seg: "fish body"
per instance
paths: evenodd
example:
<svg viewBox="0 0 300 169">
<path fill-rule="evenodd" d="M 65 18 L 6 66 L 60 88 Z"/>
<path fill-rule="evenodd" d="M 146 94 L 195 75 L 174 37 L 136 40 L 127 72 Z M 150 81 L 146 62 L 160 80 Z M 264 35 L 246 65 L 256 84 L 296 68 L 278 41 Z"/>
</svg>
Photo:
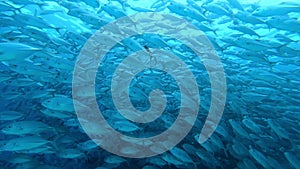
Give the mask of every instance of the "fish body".
<svg viewBox="0 0 300 169">
<path fill-rule="evenodd" d="M 74 111 L 73 100 L 70 98 L 63 96 L 57 96 L 52 98 L 51 98 L 44 101 L 42 103 L 43 106 L 51 110 L 64 111 L 68 112 L 72 112 Z"/>
<path fill-rule="evenodd" d="M 24 114 L 20 112 L 14 111 L 1 111 L 0 114 L 0 120 L 5 121 L 16 120 L 21 118 L 24 117 Z"/>
<path fill-rule="evenodd" d="M 19 151 L 28 150 L 43 146 L 44 145 L 48 143 L 49 143 L 49 141 L 41 137 L 37 136 L 26 136 L 24 137 L 16 138 L 8 140 L 4 142 L 0 143 L 0 151 Z"/>
<path fill-rule="evenodd" d="M 8 42 L 4 43 L 0 43 L 0 61 L 18 60 L 22 60 L 21 61 L 28 57 L 32 54 L 36 52 L 41 50 L 40 48 L 36 48 L 25 44 L 12 42 Z"/>
<path fill-rule="evenodd" d="M 13 135 L 19 135 L 30 134 L 34 134 L 46 131 L 52 130 L 53 128 L 46 124 L 42 122 L 34 121 L 21 121 L 17 122 L 13 122 L 9 124 L 7 124 L 3 129 L 2 127 L 1 132 L 6 134 Z"/>
</svg>

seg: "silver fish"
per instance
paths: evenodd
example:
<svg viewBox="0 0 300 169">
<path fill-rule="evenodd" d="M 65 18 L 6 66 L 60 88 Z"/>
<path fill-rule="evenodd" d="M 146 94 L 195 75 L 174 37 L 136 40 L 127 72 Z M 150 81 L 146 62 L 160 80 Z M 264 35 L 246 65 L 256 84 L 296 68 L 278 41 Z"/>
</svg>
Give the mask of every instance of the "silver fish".
<svg viewBox="0 0 300 169">
<path fill-rule="evenodd" d="M 20 43 L 11 42 L 8 42 L 4 43 L 0 43 L 0 61 L 17 60 L 21 60 L 21 61 L 28 57 L 34 53 L 41 50 L 40 48 L 36 48 L 31 46 Z"/>
<path fill-rule="evenodd" d="M 20 122 L 15 122 L 8 124 L 3 128 L 2 127 L 1 132 L 6 133 L 4 134 L 16 135 L 33 134 L 35 134 L 46 131 L 53 130 L 53 128 L 46 124 L 42 122 L 34 121 L 18 121 Z"/>
<path fill-rule="evenodd" d="M 50 143 L 51 142 L 41 137 L 37 136 L 24 136 L 26 137 L 22 137 L 11 139 L 12 140 L 7 140 L 4 142 L 0 143 L 0 151 L 17 151 L 28 150 L 36 148 L 44 145 L 48 143 Z"/>
</svg>

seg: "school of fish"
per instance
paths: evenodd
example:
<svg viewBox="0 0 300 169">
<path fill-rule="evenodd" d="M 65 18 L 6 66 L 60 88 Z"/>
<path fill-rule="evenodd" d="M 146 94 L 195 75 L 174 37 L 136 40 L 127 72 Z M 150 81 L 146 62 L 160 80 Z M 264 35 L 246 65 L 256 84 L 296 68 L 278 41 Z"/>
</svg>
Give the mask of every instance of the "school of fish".
<svg viewBox="0 0 300 169">
<path fill-rule="evenodd" d="M 266 5 L 236 0 L 159 0 L 151 1 L 117 0 L 0 0 L 0 91 L 0 169 L 18 168 L 22 169 L 91 168 L 99 169 L 112 168 L 140 168 L 144 169 L 175 168 L 250 169 L 278 169 L 289 168 L 300 169 L 300 3 L 296 1 L 276 2 Z M 92 34 L 106 24 L 124 16 L 132 15 L 139 12 L 160 12 L 174 15 L 185 19 L 205 33 L 216 50 L 222 62 L 226 74 L 227 88 L 227 101 L 222 119 L 214 134 L 203 144 L 198 143 L 199 134 L 210 106 L 211 89 L 208 74 L 201 62 L 192 50 L 180 42 L 167 36 L 148 34 L 134 36 L 116 44 L 104 58 L 97 72 L 95 92 L 100 109 L 110 125 L 119 132 L 133 137 L 147 137 L 156 135 L 164 131 L 173 124 L 180 108 L 180 90 L 171 76 L 160 70 L 146 70 L 138 74 L 131 82 L 130 93 L 132 104 L 139 110 L 149 110 L 149 93 L 156 88 L 166 92 L 167 106 L 162 116 L 153 122 L 146 124 L 133 123 L 125 119 L 116 110 L 111 99 L 110 82 L 114 72 L 120 62 L 132 52 L 146 49 L 149 53 L 154 48 L 160 48 L 173 53 L 190 66 L 199 86 L 201 101 L 198 119 L 189 134 L 173 149 L 157 156 L 140 159 L 133 159 L 117 156 L 106 151 L 90 140 L 79 124 L 74 108 L 72 96 L 72 76 L 76 59 L 85 43 Z M 91 95 L 85 91 L 78 91 L 77 95 Z M 124 149 L 129 152 L 135 151 Z"/>
</svg>

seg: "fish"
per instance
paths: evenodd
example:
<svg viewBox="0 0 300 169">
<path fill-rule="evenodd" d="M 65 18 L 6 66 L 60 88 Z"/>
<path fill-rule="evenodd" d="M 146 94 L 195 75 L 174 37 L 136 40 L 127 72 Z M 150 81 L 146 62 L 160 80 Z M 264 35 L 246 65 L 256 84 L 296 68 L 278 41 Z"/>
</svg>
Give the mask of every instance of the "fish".
<svg viewBox="0 0 300 169">
<path fill-rule="evenodd" d="M 12 16 L 14 20 L 28 26 L 33 26 L 39 28 L 49 29 L 53 29 L 59 31 L 60 28 L 61 30 L 61 28 L 53 26 L 49 24 L 41 17 L 36 17 L 32 15 L 21 13 L 17 14 L 16 14 Z"/>
<path fill-rule="evenodd" d="M 270 156 L 267 156 L 267 159 L 268 163 L 272 168 L 279 169 L 283 167 L 281 164 L 282 163 L 280 163 Z"/>
<path fill-rule="evenodd" d="M 234 132 L 235 130 L 235 133 L 245 138 L 249 138 L 249 134 L 241 125 L 241 124 L 236 121 L 232 119 L 230 119 L 229 122 L 233 130 Z"/>
<path fill-rule="evenodd" d="M 51 142 L 41 137 L 37 136 L 26 136 L 24 137 L 20 137 L 8 140 L 7 139 L 4 143 L 3 140 L 0 144 L 0 151 L 19 151 L 28 150 L 43 146 Z"/>
<path fill-rule="evenodd" d="M 282 138 L 289 139 L 290 137 L 288 133 L 287 131 L 286 133 L 286 130 L 278 125 L 275 120 L 269 119 L 268 118 L 267 122 L 270 127 L 272 130 L 272 131 L 276 133 L 279 138 Z"/>
<path fill-rule="evenodd" d="M 0 114 L 0 120 L 3 121 L 8 121 L 15 120 L 23 118 L 25 114 L 22 113 L 17 111 L 12 111 L 9 110 L 5 111 L 1 111 Z"/>
<path fill-rule="evenodd" d="M 1 0 L 0 7 L 0 11 L 2 12 L 13 11 L 11 12 L 19 11 L 20 13 L 20 11 L 24 6 L 19 7 L 15 7 L 12 5 L 8 3 L 3 1 L 3 3 Z"/>
<path fill-rule="evenodd" d="M 23 87 L 27 86 L 31 86 L 37 83 L 37 82 L 29 78 L 20 78 L 16 79 L 10 79 L 4 82 L 4 84 L 14 86 L 23 86 Z"/>
<path fill-rule="evenodd" d="M 262 43 L 262 42 L 258 40 L 254 40 L 243 37 L 238 37 L 240 38 L 237 38 L 235 42 L 236 46 L 237 46 L 244 49 L 257 52 L 260 51 L 267 50 L 271 48 L 272 46 L 268 44 Z"/>
<path fill-rule="evenodd" d="M 140 130 L 140 127 L 136 125 L 135 124 L 125 120 L 121 121 L 116 121 L 113 125 L 115 128 L 121 131 L 126 132 L 131 132 Z"/>
<path fill-rule="evenodd" d="M 12 156 L 8 159 L 9 162 L 15 164 L 24 163 L 32 161 L 34 161 L 31 157 L 30 155 L 20 154 L 16 154 Z"/>
<path fill-rule="evenodd" d="M 184 163 L 182 162 L 172 155 L 173 154 L 168 153 L 164 153 L 162 157 L 162 159 L 171 164 L 175 165 L 176 166 L 181 165 Z"/>
<path fill-rule="evenodd" d="M 177 158 L 179 160 L 186 163 L 193 163 L 193 161 L 191 157 L 183 150 L 179 148 L 175 147 L 170 150 L 171 154 Z"/>
<path fill-rule="evenodd" d="M 63 111 L 70 112 L 74 112 L 73 100 L 72 99 L 62 95 L 59 95 L 54 97 L 46 100 L 41 103 L 44 107 L 50 109 L 50 110 Z"/>
<path fill-rule="evenodd" d="M 98 8 L 100 6 L 100 2 L 97 0 L 83 0 L 83 2 L 90 6 L 94 8 Z"/>
<path fill-rule="evenodd" d="M 247 157 L 249 154 L 248 150 L 246 146 L 239 142 L 234 142 L 232 146 L 232 150 L 236 153 L 235 154 L 241 157 Z"/>
<path fill-rule="evenodd" d="M 84 142 L 78 144 L 77 146 L 83 150 L 88 151 L 94 149 L 95 149 L 99 146 L 92 140 L 88 140 Z"/>
<path fill-rule="evenodd" d="M 58 74 L 55 70 L 52 69 L 52 70 L 48 68 L 38 64 L 36 65 L 33 63 L 29 61 L 22 61 L 24 62 L 14 60 L 10 63 L 11 62 L 5 62 L 5 63 L 9 68 L 11 70 L 17 73 L 25 75 L 29 75 L 36 76 L 39 78 L 44 77 L 49 77 L 47 78 L 54 77 Z"/>
<path fill-rule="evenodd" d="M 284 16 L 274 16 L 272 17 L 265 22 L 271 27 L 276 28 L 280 30 L 284 30 L 294 32 L 298 32 L 298 31 L 300 27 L 300 21 L 295 19 Z"/>
<path fill-rule="evenodd" d="M 159 169 L 157 167 L 149 165 L 147 165 L 142 168 L 144 169 Z"/>
<path fill-rule="evenodd" d="M 72 148 L 65 148 L 61 150 L 62 151 L 57 152 L 57 156 L 64 159 L 75 159 L 83 156 L 84 155 L 80 150 Z"/>
<path fill-rule="evenodd" d="M 137 41 L 131 38 L 127 38 L 123 40 L 122 43 L 126 48 L 127 46 L 130 50 L 134 51 L 137 51 L 144 50 L 144 47 Z"/>
<path fill-rule="evenodd" d="M 196 154 L 200 159 L 204 161 L 204 163 L 202 163 L 204 166 L 212 168 L 217 168 L 215 167 L 219 165 L 218 162 L 214 163 L 210 163 L 215 160 L 216 160 L 214 156 L 210 153 L 209 153 L 206 151 L 202 149 L 198 149 L 196 153 Z"/>
<path fill-rule="evenodd" d="M 152 46 L 153 45 L 156 47 L 164 48 L 165 47 L 171 47 L 170 43 L 169 45 L 167 41 L 162 38 L 161 37 L 147 34 L 144 34 L 143 36 L 143 40 L 144 38 L 149 44 L 150 42 Z"/>
<path fill-rule="evenodd" d="M 258 169 L 254 162 L 253 163 L 250 159 L 246 158 L 243 160 L 243 163 L 247 169 L 251 169 L 249 168 L 254 169 Z"/>
<path fill-rule="evenodd" d="M 167 162 L 162 159 L 159 157 L 151 157 L 147 159 L 148 162 L 155 165 L 159 166 L 163 166 L 167 165 Z"/>
<path fill-rule="evenodd" d="M 41 65 L 47 65 L 47 66 L 63 70 L 72 71 L 74 67 L 75 64 L 74 61 L 64 58 L 58 57 L 60 56 L 52 55 L 51 53 L 43 52 L 36 52 L 36 53 L 32 55 L 29 59 L 33 62 L 35 63 L 39 63 Z"/>
<path fill-rule="evenodd" d="M 44 109 L 39 111 L 42 111 L 40 112 L 46 115 L 47 116 L 53 117 L 61 119 L 70 118 L 72 118 L 74 115 L 68 112 L 56 110 L 55 110 Z"/>
<path fill-rule="evenodd" d="M 158 9 L 159 9 L 165 6 L 167 4 L 163 1 L 157 0 L 158 1 L 153 2 L 151 6 L 151 8 Z"/>
<path fill-rule="evenodd" d="M 217 4 L 213 4 L 212 3 L 208 4 L 201 6 L 207 11 L 209 11 L 218 15 L 227 16 L 231 16 L 231 11 L 227 11 L 226 9 L 221 6 Z"/>
<path fill-rule="evenodd" d="M 49 36 L 47 36 L 49 35 L 40 29 L 36 27 L 32 26 L 27 26 L 25 27 L 21 27 L 23 28 L 19 29 L 23 34 L 28 36 L 34 39 L 38 40 L 42 42 L 47 43 L 52 40 L 51 39 Z"/>
<path fill-rule="evenodd" d="M 41 2 L 37 0 L 38 1 L 24 0 L 21 2 L 20 2 L 16 0 L 11 0 L 9 1 L 15 3 L 13 4 L 24 5 L 42 5 L 42 3 Z"/>
<path fill-rule="evenodd" d="M 126 162 L 126 159 L 123 158 L 115 155 L 109 155 L 111 156 L 107 156 L 104 160 L 106 163 L 113 164 L 118 164 Z"/>
<path fill-rule="evenodd" d="M 250 147 L 249 152 L 252 157 L 262 166 L 267 169 L 271 168 L 271 167 L 268 163 L 266 157 L 262 153 L 255 149 Z"/>
<path fill-rule="evenodd" d="M 288 160 L 291 165 L 297 169 L 299 169 L 300 167 L 299 159 L 296 158 L 298 157 L 296 157 L 290 152 L 284 152 L 284 155 L 287 160 Z"/>
<path fill-rule="evenodd" d="M 30 46 L 26 44 L 11 42 L 2 42 L 4 43 L 0 43 L 0 61 L 18 60 L 22 61 L 34 53 L 43 49 L 40 48 L 37 48 Z"/>
<path fill-rule="evenodd" d="M 243 7 L 238 0 L 226 0 L 228 1 L 230 6 L 232 6 L 232 7 L 237 9 L 241 11 L 244 11 L 244 8 Z"/>
<path fill-rule="evenodd" d="M 46 124 L 42 122 L 34 121 L 19 121 L 17 122 L 13 122 L 8 124 L 3 128 L 1 130 L 2 133 L 12 135 L 19 135 L 32 134 L 36 134 L 42 132 L 49 131 L 53 130 L 53 128 Z"/>
<path fill-rule="evenodd" d="M 101 5 L 101 9 L 110 15 L 116 18 L 117 19 L 121 17 L 127 16 L 125 11 L 124 11 L 121 9 L 116 7 L 109 4 L 106 4 L 102 6 Z"/>
<path fill-rule="evenodd" d="M 127 3 L 124 3 L 124 6 L 138 12 L 154 12 L 152 10 L 145 8 L 140 7 L 132 6 Z"/>
<path fill-rule="evenodd" d="M 47 146 L 43 146 L 35 148 L 34 148 L 27 150 L 23 150 L 19 151 L 19 153 L 32 154 L 52 154 L 56 153 L 55 148 L 54 150 L 53 146 L 51 146 L 45 145 Z"/>
<path fill-rule="evenodd" d="M 262 130 L 260 125 L 258 124 L 257 124 L 249 118 L 246 118 L 242 120 L 242 122 L 246 128 L 247 128 L 253 132 L 254 133 L 262 133 Z"/>
<path fill-rule="evenodd" d="M 231 25 L 233 26 L 229 26 L 227 27 L 233 30 L 237 30 L 245 34 L 252 35 L 252 36 L 256 36 L 260 37 L 260 35 L 256 33 L 253 29 L 254 28 L 250 28 L 246 26 L 238 25 Z"/>
<path fill-rule="evenodd" d="M 199 12 L 195 9 L 190 7 L 188 7 L 184 5 L 179 3 L 171 2 L 167 7 L 169 10 L 179 15 L 191 18 L 192 19 L 194 19 L 200 22 L 205 21 L 210 21 L 206 16 Z"/>
<path fill-rule="evenodd" d="M 266 24 L 265 20 L 261 18 L 254 16 L 250 13 L 245 11 L 238 11 L 237 13 L 233 14 L 234 16 L 235 17 L 239 19 L 239 20 L 244 22 L 247 23 L 255 25 L 256 24 Z"/>
<path fill-rule="evenodd" d="M 257 8 L 252 14 L 255 16 L 263 17 L 278 16 L 283 16 L 288 14 L 292 12 L 300 12 L 300 10 L 299 6 L 295 6 L 277 5 L 272 5 L 274 6 L 269 6 L 261 7 Z"/>
</svg>

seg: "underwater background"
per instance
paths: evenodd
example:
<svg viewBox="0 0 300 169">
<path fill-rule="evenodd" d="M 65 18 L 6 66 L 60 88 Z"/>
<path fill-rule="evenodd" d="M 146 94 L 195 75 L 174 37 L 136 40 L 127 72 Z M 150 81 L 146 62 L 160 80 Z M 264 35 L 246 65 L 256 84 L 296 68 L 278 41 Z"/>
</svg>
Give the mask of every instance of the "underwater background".
<svg viewBox="0 0 300 169">
<path fill-rule="evenodd" d="M 133 0 L 69 0 L 55 0 L 51 1 L 37 0 L 0 0 L 0 91 L 0 168 L 41 169 L 63 168 L 98 169 L 106 168 L 155 169 L 163 168 L 170 169 L 175 168 L 252 169 L 267 168 L 284 169 L 291 168 L 300 169 L 300 10 L 300 1 L 282 1 L 262 0 L 258 1 L 234 0 L 158 0 L 151 1 Z M 193 51 L 183 43 L 171 37 L 153 34 L 136 35 L 116 44 L 106 55 L 99 66 L 95 82 L 95 94 L 99 108 L 107 121 L 114 129 L 125 135 L 142 138 L 157 135 L 168 129 L 174 122 L 178 115 L 181 103 L 179 87 L 174 78 L 164 71 L 153 69 L 147 69 L 137 74 L 130 84 L 129 95 L 132 105 L 142 112 L 150 108 L 149 95 L 152 90 L 161 89 L 165 93 L 167 100 L 165 110 L 159 118 L 150 123 L 134 123 L 124 118 L 114 106 L 110 88 L 113 74 L 117 67 L 128 55 L 139 50 L 159 48 L 171 52 L 188 65 L 197 82 L 201 101 L 197 120 L 188 135 L 174 148 L 162 154 L 146 158 L 129 158 L 117 156 L 103 149 L 92 141 L 85 132 L 78 121 L 72 99 L 72 82 L 74 66 L 82 48 L 90 37 L 101 27 L 122 17 L 141 12 L 157 12 L 174 15 L 187 20 L 205 34 L 217 52 L 225 71 L 227 88 L 226 103 L 221 121 L 212 136 L 205 143 L 199 144 L 198 137 L 210 108 L 211 98 L 211 82 L 205 67 Z M 80 94 L 85 95 L 84 90 Z"/>
</svg>

